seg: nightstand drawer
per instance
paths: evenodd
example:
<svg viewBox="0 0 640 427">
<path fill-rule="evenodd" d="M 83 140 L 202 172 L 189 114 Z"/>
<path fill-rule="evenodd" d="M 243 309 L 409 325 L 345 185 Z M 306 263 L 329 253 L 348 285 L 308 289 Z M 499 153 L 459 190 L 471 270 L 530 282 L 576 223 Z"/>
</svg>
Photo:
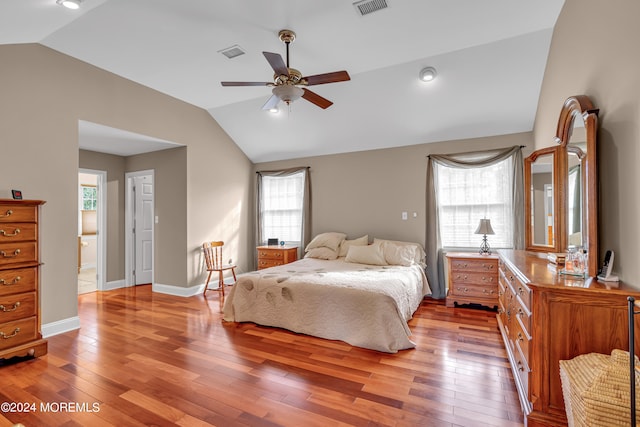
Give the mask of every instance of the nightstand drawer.
<svg viewBox="0 0 640 427">
<path fill-rule="evenodd" d="M 36 315 L 36 305 L 37 301 L 35 292 L 30 292 L 28 293 L 11 295 L 9 296 L 0 297 L 0 323 L 3 323 Z"/>
<path fill-rule="evenodd" d="M 497 294 L 498 290 L 497 284 L 492 285 L 494 286 L 484 285 L 480 286 L 472 284 L 459 284 L 453 284 L 452 288 L 450 289 L 451 295 L 459 296 L 478 297 L 497 298 Z"/>
</svg>

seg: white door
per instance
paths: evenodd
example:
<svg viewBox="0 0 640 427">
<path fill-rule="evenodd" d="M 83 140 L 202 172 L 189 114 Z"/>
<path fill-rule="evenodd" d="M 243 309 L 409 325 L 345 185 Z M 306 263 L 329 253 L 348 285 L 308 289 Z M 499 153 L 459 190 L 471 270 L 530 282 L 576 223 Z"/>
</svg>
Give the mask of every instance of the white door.
<svg viewBox="0 0 640 427">
<path fill-rule="evenodd" d="M 134 250 L 135 258 L 134 269 L 135 285 L 152 283 L 153 277 L 153 224 L 154 220 L 153 197 L 153 175 L 134 176 L 133 195 L 134 193 L 134 222 L 133 226 L 134 234 Z"/>
</svg>

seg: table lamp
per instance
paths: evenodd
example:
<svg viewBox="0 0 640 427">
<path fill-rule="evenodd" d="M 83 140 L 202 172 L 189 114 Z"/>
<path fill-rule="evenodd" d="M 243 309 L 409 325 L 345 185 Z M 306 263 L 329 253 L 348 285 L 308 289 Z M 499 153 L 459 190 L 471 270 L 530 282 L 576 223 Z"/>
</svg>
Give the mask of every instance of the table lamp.
<svg viewBox="0 0 640 427">
<path fill-rule="evenodd" d="M 479 252 L 482 255 L 486 255 L 491 254 L 490 247 L 487 240 L 487 235 L 491 235 L 495 234 L 492 228 L 490 223 L 490 219 L 481 219 L 479 225 L 474 234 L 483 234 L 483 240 Z"/>
</svg>

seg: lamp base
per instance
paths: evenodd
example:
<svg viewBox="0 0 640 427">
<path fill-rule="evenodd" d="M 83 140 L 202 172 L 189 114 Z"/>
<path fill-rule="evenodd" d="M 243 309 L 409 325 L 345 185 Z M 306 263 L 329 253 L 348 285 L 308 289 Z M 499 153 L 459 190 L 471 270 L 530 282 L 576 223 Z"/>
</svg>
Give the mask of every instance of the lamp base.
<svg viewBox="0 0 640 427">
<path fill-rule="evenodd" d="M 483 240 L 479 250 L 479 254 L 482 255 L 490 255 L 491 253 L 491 249 L 489 244 L 488 243 L 487 239 L 487 235 L 483 235 Z"/>
</svg>

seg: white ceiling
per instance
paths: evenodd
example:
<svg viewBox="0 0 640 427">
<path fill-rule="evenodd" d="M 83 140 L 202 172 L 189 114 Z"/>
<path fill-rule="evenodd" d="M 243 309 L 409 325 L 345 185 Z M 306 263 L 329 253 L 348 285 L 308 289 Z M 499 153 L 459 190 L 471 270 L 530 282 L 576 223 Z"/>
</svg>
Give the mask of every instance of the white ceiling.
<svg viewBox="0 0 640 427">
<path fill-rule="evenodd" d="M 207 110 L 252 161 L 256 162 L 530 131 L 533 123 L 553 27 L 564 0 L 540 0 L 533 2 L 506 0 L 387 0 L 388 8 L 363 17 L 358 14 L 352 0 L 84 0 L 79 11 L 71 11 L 57 5 L 54 0 L 7 0 L 0 2 L 0 43 L 39 43 Z M 273 72 L 261 52 L 276 52 L 285 57 L 285 48 L 276 35 L 284 27 L 297 32 L 297 38 L 290 48 L 290 65 L 308 75 L 347 69 L 352 81 L 314 86 L 310 89 L 335 103 L 325 111 L 300 98 L 276 115 L 260 109 L 270 95 L 269 87 L 221 87 L 220 81 L 271 81 Z M 424 84 L 416 79 L 421 68 L 434 65 L 439 77 L 432 83 Z M 217 51 L 237 44 L 247 52 L 231 61 Z M 82 143 L 97 149 L 97 142 L 80 126 Z M 99 137 L 119 139 L 106 128 Z"/>
</svg>

